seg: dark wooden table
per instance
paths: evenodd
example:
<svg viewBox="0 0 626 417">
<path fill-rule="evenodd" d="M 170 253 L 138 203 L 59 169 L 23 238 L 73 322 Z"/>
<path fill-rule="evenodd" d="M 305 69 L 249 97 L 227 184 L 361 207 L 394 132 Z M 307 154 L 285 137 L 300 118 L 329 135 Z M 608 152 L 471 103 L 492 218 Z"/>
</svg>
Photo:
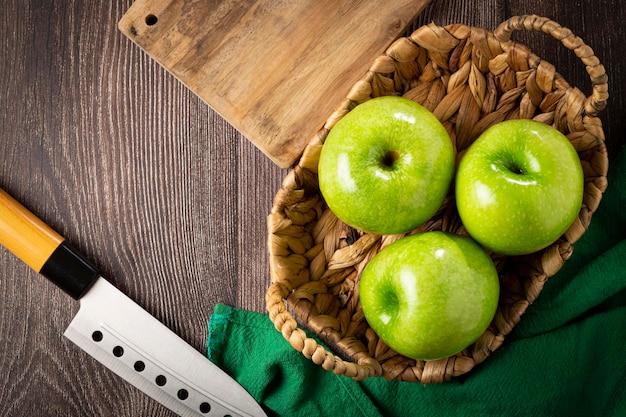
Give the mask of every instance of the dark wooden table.
<svg viewBox="0 0 626 417">
<path fill-rule="evenodd" d="M 200 351 L 206 353 L 207 323 L 216 302 L 264 313 L 264 293 L 269 283 L 266 243 L 266 217 L 285 171 L 276 167 L 246 139 L 118 31 L 117 23 L 133 1 L 61 1 L 4 0 L 0 8 L 0 186 L 44 219 L 97 264 L 113 283 Z M 79 305 L 1 248 L 0 255 L 0 416 L 172 416 L 171 412 L 107 370 L 62 336 Z M 481 2 L 434 0 L 413 25 L 461 23 L 493 29 L 498 23 L 513 15 L 534 13 L 552 18 L 577 33 L 592 47 L 608 71 L 610 95 L 608 108 L 601 114 L 611 159 L 626 143 L 626 68 L 624 59 L 626 2 L 619 0 L 486 0 Z M 581 61 L 546 35 L 519 34 L 513 37 L 528 44 L 535 53 L 553 63 L 571 84 L 589 94 L 590 82 Z"/>
</svg>

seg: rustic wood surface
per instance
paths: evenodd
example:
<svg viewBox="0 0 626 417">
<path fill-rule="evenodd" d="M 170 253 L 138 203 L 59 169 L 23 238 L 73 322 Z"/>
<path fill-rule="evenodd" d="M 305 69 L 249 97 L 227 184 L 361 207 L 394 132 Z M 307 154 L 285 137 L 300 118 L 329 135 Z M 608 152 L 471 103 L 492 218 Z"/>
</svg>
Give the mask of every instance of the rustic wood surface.
<svg viewBox="0 0 626 417">
<path fill-rule="evenodd" d="M 95 262 L 112 282 L 200 351 L 206 352 L 207 323 L 216 302 L 260 312 L 265 311 L 264 294 L 269 282 L 266 243 L 266 219 L 274 194 L 287 171 L 279 168 L 201 100 L 117 30 L 117 23 L 133 2 L 129 0 L 107 2 L 4 0 L 0 8 L 0 156 L 0 186 L 45 220 Z M 172 416 L 172 413 L 97 363 L 61 335 L 78 309 L 78 304 L 4 250 L 0 248 L 0 416 Z M 602 114 L 610 157 L 614 157 L 626 142 L 625 63 L 622 53 L 626 39 L 622 16 L 626 15 L 626 3 L 620 0 L 506 0 L 469 1 L 434 0 L 416 20 L 414 27 L 433 21 L 439 25 L 458 22 L 490 29 L 512 15 L 535 13 L 552 18 L 581 36 L 594 50 L 607 69 L 610 95 L 608 107 Z M 535 53 L 553 63 L 570 83 L 589 93 L 589 81 L 581 62 L 570 52 L 544 35 L 520 34 L 513 37 L 528 44 Z"/>
<path fill-rule="evenodd" d="M 136 0 L 120 21 L 119 29 L 207 103 L 278 165 L 286 169 L 296 163 L 304 148 L 345 95 L 344 87 L 353 85 L 369 67 L 372 55 L 380 53 L 411 24 L 414 18 L 427 4 L 429 0 L 403 0 L 369 1 L 301 0 L 294 2 L 275 0 L 195 2 L 188 0 Z"/>
</svg>

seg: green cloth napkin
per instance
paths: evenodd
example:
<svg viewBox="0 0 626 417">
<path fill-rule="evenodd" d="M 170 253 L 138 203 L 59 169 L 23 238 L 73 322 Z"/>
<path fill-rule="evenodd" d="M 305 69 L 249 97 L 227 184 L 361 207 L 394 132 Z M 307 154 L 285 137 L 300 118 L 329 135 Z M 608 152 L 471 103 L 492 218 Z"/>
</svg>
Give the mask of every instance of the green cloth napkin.
<svg viewBox="0 0 626 417">
<path fill-rule="evenodd" d="M 484 362 L 459 379 L 436 385 L 426 385 L 372 378 L 360 382 L 325 371 L 291 348 L 266 315 L 217 305 L 209 323 L 208 357 L 240 382 L 264 407 L 269 416 L 590 416 L 626 416 L 626 151 L 610 164 L 609 187 L 587 231 L 575 246 L 574 254 L 561 270 L 547 282 L 541 294 L 500 348 Z"/>
</svg>

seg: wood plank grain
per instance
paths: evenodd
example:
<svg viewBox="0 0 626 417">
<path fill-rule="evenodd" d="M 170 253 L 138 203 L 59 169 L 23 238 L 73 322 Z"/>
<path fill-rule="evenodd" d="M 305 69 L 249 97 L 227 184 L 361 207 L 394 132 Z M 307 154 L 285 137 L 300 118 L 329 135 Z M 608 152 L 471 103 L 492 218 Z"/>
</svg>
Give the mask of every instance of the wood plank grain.
<svg viewBox="0 0 626 417">
<path fill-rule="evenodd" d="M 0 143 L 2 185 L 95 261 L 110 279 L 199 350 L 206 351 L 206 325 L 213 304 L 219 300 L 234 305 L 236 280 L 224 279 L 235 276 L 236 252 L 215 237 L 206 235 L 198 224 L 217 230 L 229 225 L 226 232 L 236 236 L 236 210 L 223 202 L 236 174 L 236 144 L 209 140 L 213 137 L 222 138 L 231 127 L 211 113 L 204 104 L 118 33 L 115 24 L 129 4 L 68 2 L 62 7 L 36 3 L 2 5 L 2 39 L 14 40 L 7 65 L 1 64 L 4 78 L 1 94 L 3 137 Z M 61 336 L 79 305 L 4 251 L 0 281 L 0 337 L 1 343 L 0 416 L 80 416 L 171 416 L 175 415 L 118 378 Z M 149 88 L 138 88 L 136 80 L 127 76 L 130 67 L 149 82 Z M 171 105 L 178 107 L 182 114 L 166 115 Z M 202 165 L 218 153 L 217 165 Z M 210 269 L 206 259 L 212 258 L 215 269 Z M 216 201 L 212 206 L 205 204 L 208 197 Z M 210 248 L 196 243 L 211 241 Z M 23 22 L 13 27 L 7 24 L 12 21 Z M 198 135 L 205 140 L 190 143 Z M 207 285 L 213 280 L 221 285 Z M 181 244 L 188 239 L 193 245 Z"/>
<path fill-rule="evenodd" d="M 351 86 L 364 74 L 374 57 L 402 32 L 429 0 L 348 1 L 316 0 L 303 1 L 263 0 L 241 2 L 229 0 L 208 2 L 177 0 L 137 0 L 120 21 L 120 29 L 233 125 L 282 168 L 291 166 L 312 136 L 322 127 L 327 117 L 348 92 Z"/>
</svg>

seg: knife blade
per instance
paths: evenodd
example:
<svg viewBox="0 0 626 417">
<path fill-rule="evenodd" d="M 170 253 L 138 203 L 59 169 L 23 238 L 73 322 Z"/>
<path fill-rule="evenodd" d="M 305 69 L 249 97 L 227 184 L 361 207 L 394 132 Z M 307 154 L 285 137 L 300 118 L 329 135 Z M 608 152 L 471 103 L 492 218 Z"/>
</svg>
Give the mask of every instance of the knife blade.
<svg viewBox="0 0 626 417">
<path fill-rule="evenodd" d="M 66 242 L 64 238 L 0 188 L 0 243 L 34 270 L 53 282 L 73 298 L 80 301 L 80 309 L 64 333 L 66 337 L 112 371 L 179 415 L 192 417 L 223 416 L 257 417 L 266 416 L 262 408 L 242 386 L 225 372 L 106 280 L 92 263 Z"/>
</svg>

